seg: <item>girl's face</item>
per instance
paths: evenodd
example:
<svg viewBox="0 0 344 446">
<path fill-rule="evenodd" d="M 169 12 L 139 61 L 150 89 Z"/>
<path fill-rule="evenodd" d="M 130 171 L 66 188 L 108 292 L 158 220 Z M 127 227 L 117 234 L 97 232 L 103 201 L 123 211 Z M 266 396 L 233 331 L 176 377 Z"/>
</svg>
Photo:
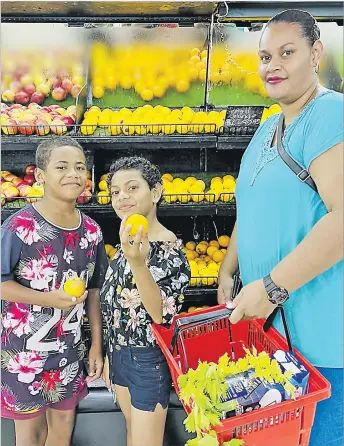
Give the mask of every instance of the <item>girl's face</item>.
<svg viewBox="0 0 344 446">
<path fill-rule="evenodd" d="M 134 214 L 140 214 L 146 217 L 150 215 L 161 196 L 161 189 L 158 184 L 155 188 L 150 189 L 148 184 L 139 171 L 134 169 L 128 170 L 120 170 L 114 174 L 111 181 L 110 192 L 112 196 L 112 206 L 119 218 L 122 218 Z"/>
<path fill-rule="evenodd" d="M 45 194 L 57 197 L 66 201 L 75 201 L 84 190 L 86 186 L 87 174 L 86 160 L 85 156 L 81 150 L 75 147 L 69 146 L 64 146 L 52 150 L 46 170 L 37 169 L 36 174 L 37 181 L 44 183 Z"/>
<path fill-rule="evenodd" d="M 261 38 L 259 49 L 260 64 L 259 73 L 267 91 L 269 97 L 281 103 L 287 104 L 295 102 L 298 99 L 314 84 L 315 76 L 315 67 L 318 66 L 322 51 L 322 44 L 318 40 L 311 48 L 308 41 L 302 34 L 302 30 L 300 25 L 281 22 L 269 25 L 264 31 Z"/>
</svg>

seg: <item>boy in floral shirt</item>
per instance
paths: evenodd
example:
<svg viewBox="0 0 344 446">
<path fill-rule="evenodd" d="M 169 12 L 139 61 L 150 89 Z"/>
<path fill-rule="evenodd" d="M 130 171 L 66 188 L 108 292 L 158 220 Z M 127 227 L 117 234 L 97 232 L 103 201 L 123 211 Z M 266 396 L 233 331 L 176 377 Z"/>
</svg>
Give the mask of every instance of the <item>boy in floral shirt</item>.
<svg viewBox="0 0 344 446">
<path fill-rule="evenodd" d="M 44 196 L 41 200 L 27 206 L 6 220 L 2 227 L 2 288 L 3 310 L 2 326 L 1 391 L 2 417 L 14 419 L 16 431 L 16 446 L 69 446 L 74 423 L 75 408 L 79 401 L 87 395 L 86 383 L 99 377 L 102 370 L 101 334 L 102 330 L 99 297 L 99 290 L 107 263 L 102 234 L 98 225 L 89 217 L 80 213 L 75 207 L 76 199 L 85 188 L 87 173 L 85 156 L 82 147 L 71 138 L 61 137 L 41 143 L 36 152 L 36 178 L 44 187 Z M 84 348 L 81 331 L 85 299 L 91 328 L 92 344 L 89 356 L 90 362 L 89 376 L 85 380 L 84 363 Z M 63 292 L 64 283 L 70 277 L 79 277 L 85 282 L 87 290 L 79 299 Z"/>
</svg>

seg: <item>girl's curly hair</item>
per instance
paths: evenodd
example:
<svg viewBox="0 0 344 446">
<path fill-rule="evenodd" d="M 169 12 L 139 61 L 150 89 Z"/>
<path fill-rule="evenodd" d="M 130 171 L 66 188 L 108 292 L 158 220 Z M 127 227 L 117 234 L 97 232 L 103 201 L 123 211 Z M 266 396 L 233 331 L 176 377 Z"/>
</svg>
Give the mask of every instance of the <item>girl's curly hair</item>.
<svg viewBox="0 0 344 446">
<path fill-rule="evenodd" d="M 148 160 L 141 157 L 134 156 L 132 157 L 123 157 L 113 162 L 110 168 L 110 172 L 107 179 L 108 188 L 110 189 L 112 178 L 115 173 L 122 170 L 138 170 L 147 183 L 150 189 L 152 189 L 158 184 L 162 185 L 161 174 L 159 168 Z"/>
</svg>

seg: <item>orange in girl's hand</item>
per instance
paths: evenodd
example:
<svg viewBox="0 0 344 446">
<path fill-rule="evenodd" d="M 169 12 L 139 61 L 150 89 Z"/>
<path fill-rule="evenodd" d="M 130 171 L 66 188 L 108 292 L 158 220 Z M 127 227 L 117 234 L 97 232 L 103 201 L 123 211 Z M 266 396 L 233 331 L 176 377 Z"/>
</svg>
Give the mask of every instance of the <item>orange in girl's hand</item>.
<svg viewBox="0 0 344 446">
<path fill-rule="evenodd" d="M 148 230 L 148 220 L 143 216 L 139 214 L 133 214 L 128 217 L 125 223 L 125 227 L 129 226 L 127 225 L 132 225 L 131 229 L 130 230 L 129 235 L 135 237 L 141 225 L 143 227 L 142 232 L 143 237 L 147 232 Z"/>
<path fill-rule="evenodd" d="M 78 278 L 68 278 L 64 285 L 64 291 L 68 294 L 75 297 L 79 298 L 80 297 L 85 293 L 86 289 L 85 284 L 82 279 Z"/>
</svg>

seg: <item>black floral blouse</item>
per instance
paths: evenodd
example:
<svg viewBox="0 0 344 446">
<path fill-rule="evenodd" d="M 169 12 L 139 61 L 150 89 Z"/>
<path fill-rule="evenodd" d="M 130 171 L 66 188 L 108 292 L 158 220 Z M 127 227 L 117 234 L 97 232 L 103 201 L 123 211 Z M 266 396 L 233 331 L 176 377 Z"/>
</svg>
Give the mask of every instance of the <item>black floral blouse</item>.
<svg viewBox="0 0 344 446">
<path fill-rule="evenodd" d="M 141 301 L 140 296 L 128 263 L 119 245 L 118 250 L 108 268 L 103 286 L 101 290 L 101 302 L 103 317 L 106 327 L 106 333 L 104 337 L 104 346 L 107 353 L 112 353 L 115 346 L 155 346 L 156 342 L 152 330 L 152 320 Z M 160 288 L 163 305 L 163 323 L 169 324 L 180 309 L 184 298 L 183 293 L 190 280 L 190 268 L 180 241 L 173 242 L 150 242 L 150 250 L 147 260 L 147 264 L 154 280 Z"/>
</svg>

